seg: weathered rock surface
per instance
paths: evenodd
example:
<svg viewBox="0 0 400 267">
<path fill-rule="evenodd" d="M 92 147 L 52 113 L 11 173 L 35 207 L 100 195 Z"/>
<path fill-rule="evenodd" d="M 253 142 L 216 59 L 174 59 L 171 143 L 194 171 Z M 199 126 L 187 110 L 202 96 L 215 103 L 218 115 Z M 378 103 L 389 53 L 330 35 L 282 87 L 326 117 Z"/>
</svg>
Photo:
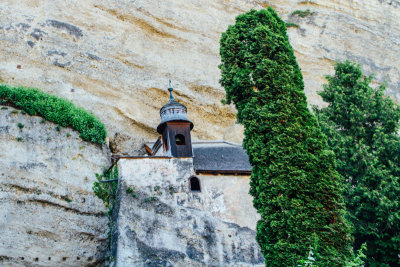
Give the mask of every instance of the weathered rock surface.
<svg viewBox="0 0 400 267">
<path fill-rule="evenodd" d="M 108 228 L 103 203 L 93 193 L 91 188 L 95 179 L 95 173 L 102 173 L 104 169 L 110 165 L 108 148 L 95 145 L 81 140 L 78 133 L 68 128 L 61 128 L 59 132 L 54 124 L 44 121 L 40 117 L 25 115 L 10 107 L 0 106 L 0 233 L 0 266 L 94 266 L 104 261 Z"/>
<path fill-rule="evenodd" d="M 222 176 L 199 176 L 201 186 L 201 192 L 193 192 L 189 190 L 189 178 L 194 175 L 192 158 L 130 158 L 118 160 L 119 175 L 118 196 L 113 216 L 115 228 L 113 229 L 112 242 L 113 266 L 209 266 L 264 266 L 264 260 L 259 247 L 255 239 L 255 222 L 258 218 L 247 193 L 247 187 L 236 187 L 236 195 L 232 195 L 229 184 L 236 179 Z M 247 214 L 233 214 L 232 209 L 249 210 Z M 231 199 L 236 199 L 236 203 L 229 203 Z M 220 181 L 210 182 L 211 178 Z M 254 218 L 242 219 L 247 216 Z"/>
<path fill-rule="evenodd" d="M 224 98 L 224 92 L 219 83 L 219 36 L 234 20 L 235 16 L 252 8 L 274 7 L 284 20 L 299 24 L 299 28 L 289 28 L 288 32 L 304 77 L 309 103 L 323 105 L 316 93 L 325 81 L 324 74 L 332 73 L 334 60 L 354 60 L 362 63 L 365 73 L 376 73 L 376 82 L 387 81 L 389 94 L 400 103 L 400 0 L 269 0 L 189 0 L 185 1 L 103 0 L 40 1 L 36 0 L 1 0 L 0 5 L 0 81 L 15 85 L 32 86 L 67 99 L 93 112 L 106 124 L 113 150 L 117 153 L 141 153 L 142 143 L 157 138 L 156 127 L 159 122 L 159 108 L 168 101 L 166 89 L 169 79 L 173 80 L 176 99 L 187 106 L 189 117 L 194 123 L 193 139 L 223 139 L 235 142 L 242 141 L 242 127 L 235 123 L 235 109 L 231 106 L 223 106 L 219 101 Z M 94 264 L 102 260 L 107 230 L 102 203 L 93 196 L 91 188 L 96 172 L 100 173 L 109 163 L 106 149 L 82 142 L 73 131 L 63 128 L 59 134 L 51 123 L 40 124 L 40 119 L 11 113 L 9 109 L 0 111 L 0 199 L 2 207 L 0 214 L 0 265 L 27 266 L 77 266 Z M 289 15 L 294 11 L 310 9 L 311 14 L 303 18 Z M 229 231 L 227 224 L 212 221 L 211 224 Z M 194 234 L 208 236 L 191 228 Z M 18 122 L 24 124 L 22 131 L 17 127 Z"/>
<path fill-rule="evenodd" d="M 190 1 L 98 0 L 62 1 L 2 0 L 0 6 L 0 79 L 11 84 L 38 87 L 46 91 L 71 100 L 75 103 L 92 111 L 105 122 L 111 138 L 118 132 L 137 143 L 155 139 L 157 135 L 155 129 L 159 121 L 158 109 L 167 101 L 167 80 L 172 79 L 176 92 L 176 99 L 188 106 L 189 116 L 195 125 L 193 133 L 194 139 L 224 139 L 241 143 L 243 129 L 235 123 L 235 109 L 231 106 L 223 106 L 219 101 L 224 98 L 224 92 L 218 83 L 219 77 L 219 36 L 234 20 L 235 16 L 252 8 L 260 9 L 272 5 L 284 20 L 299 24 L 300 28 L 289 28 L 288 33 L 304 75 L 308 99 L 311 104 L 323 104 L 316 93 L 324 82 L 324 75 L 332 72 L 331 62 L 348 59 L 360 62 L 367 73 L 376 73 L 376 81 L 388 81 L 388 94 L 400 101 L 400 57 L 400 0 L 345 1 L 333 0 L 235 0 L 227 1 L 196 0 Z M 128 145 L 125 138 L 119 138 L 125 145 L 114 144 L 118 152 L 131 152 L 141 147 Z M 311 14 L 303 18 L 289 15 L 294 11 L 310 9 Z"/>
</svg>

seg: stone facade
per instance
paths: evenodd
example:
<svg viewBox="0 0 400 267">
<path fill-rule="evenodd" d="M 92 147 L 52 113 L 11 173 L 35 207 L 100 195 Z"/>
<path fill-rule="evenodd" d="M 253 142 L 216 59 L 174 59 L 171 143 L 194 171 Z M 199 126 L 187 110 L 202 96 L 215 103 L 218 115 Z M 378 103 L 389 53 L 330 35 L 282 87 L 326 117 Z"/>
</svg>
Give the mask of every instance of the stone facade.
<svg viewBox="0 0 400 267">
<path fill-rule="evenodd" d="M 121 158 L 118 162 L 119 177 L 118 194 L 114 215 L 114 225 L 112 243 L 113 266 L 264 266 L 263 258 L 255 238 L 255 223 L 258 218 L 247 193 L 248 189 L 248 177 L 230 177 L 203 175 L 196 176 L 200 179 L 201 192 L 191 192 L 189 186 L 189 178 L 195 175 L 192 158 Z"/>
</svg>

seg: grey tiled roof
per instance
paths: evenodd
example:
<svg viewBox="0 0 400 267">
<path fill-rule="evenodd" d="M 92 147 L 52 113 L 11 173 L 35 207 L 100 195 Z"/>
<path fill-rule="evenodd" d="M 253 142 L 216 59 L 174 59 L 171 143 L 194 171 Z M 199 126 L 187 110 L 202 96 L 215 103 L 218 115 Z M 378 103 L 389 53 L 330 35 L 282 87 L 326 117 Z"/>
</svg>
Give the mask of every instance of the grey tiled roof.
<svg viewBox="0 0 400 267">
<path fill-rule="evenodd" d="M 249 162 L 248 157 L 241 145 L 233 144 L 228 142 L 222 141 L 202 141 L 198 142 L 192 142 L 194 158 L 194 167 L 196 171 L 214 172 L 216 173 L 220 172 L 233 173 L 244 173 L 251 172 L 251 166 Z"/>
<path fill-rule="evenodd" d="M 214 173 L 229 173 L 246 174 L 250 173 L 252 168 L 249 162 L 248 157 L 241 145 L 223 141 L 194 141 L 192 144 L 194 158 L 193 162 L 194 164 L 194 168 L 197 172 Z M 146 143 L 145 146 L 150 150 L 154 146 L 154 142 Z M 152 156 L 162 156 L 161 149 Z"/>
</svg>

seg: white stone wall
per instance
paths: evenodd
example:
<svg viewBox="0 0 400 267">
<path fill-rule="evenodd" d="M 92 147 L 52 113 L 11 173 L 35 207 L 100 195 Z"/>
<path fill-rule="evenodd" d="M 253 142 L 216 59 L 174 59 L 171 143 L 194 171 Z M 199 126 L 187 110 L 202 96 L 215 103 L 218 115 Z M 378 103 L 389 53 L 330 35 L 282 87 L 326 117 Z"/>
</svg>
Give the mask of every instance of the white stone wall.
<svg viewBox="0 0 400 267">
<path fill-rule="evenodd" d="M 241 188 L 233 189 L 238 185 L 243 185 L 247 179 L 236 177 L 213 177 L 199 176 L 202 184 L 202 192 L 190 192 L 188 180 L 194 175 L 192 158 L 128 158 L 117 161 L 120 176 L 117 202 L 113 217 L 115 225 L 113 231 L 112 252 L 115 266 L 264 266 L 264 262 L 258 245 L 255 240 L 255 231 L 246 225 L 254 225 L 254 221 L 237 220 L 233 214 L 230 218 L 228 213 L 234 209 L 230 206 L 235 204 L 234 197 L 229 197 L 223 201 L 220 197 L 225 193 L 219 186 L 226 187 L 228 193 L 237 193 Z M 246 208 L 243 201 L 240 207 L 251 211 L 252 205 Z M 248 188 L 242 187 L 245 193 Z"/>
<path fill-rule="evenodd" d="M 255 230 L 257 221 L 260 217 L 256 210 L 253 207 L 252 202 L 252 198 L 249 194 L 250 185 L 249 184 L 250 176 L 232 175 L 203 175 L 197 175 L 201 182 L 202 190 L 201 197 L 203 206 L 203 210 L 208 210 L 215 216 L 225 221 L 227 221 Z"/>
</svg>

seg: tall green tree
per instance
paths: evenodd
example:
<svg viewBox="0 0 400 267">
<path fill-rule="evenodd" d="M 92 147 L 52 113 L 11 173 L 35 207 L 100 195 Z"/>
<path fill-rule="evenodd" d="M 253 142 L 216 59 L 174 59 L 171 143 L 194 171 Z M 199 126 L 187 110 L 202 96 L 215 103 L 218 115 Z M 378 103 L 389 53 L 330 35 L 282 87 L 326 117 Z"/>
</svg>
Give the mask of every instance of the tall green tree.
<svg viewBox="0 0 400 267">
<path fill-rule="evenodd" d="M 257 225 L 257 240 L 264 256 L 266 266 L 296 266 L 299 261 L 307 256 L 314 243 L 318 241 L 319 249 L 313 247 L 313 253 L 317 256 L 316 263 L 325 266 L 341 266 L 350 254 L 348 227 L 344 219 L 344 204 L 341 196 L 342 180 L 335 168 L 335 156 L 327 147 L 326 137 L 322 133 L 316 119 L 308 109 L 304 89 L 303 78 L 287 36 L 285 24 L 271 7 L 266 10 L 250 11 L 237 17 L 235 24 L 228 27 L 227 31 L 223 33 L 220 41 L 221 69 L 222 77 L 220 82 L 226 91 L 226 102 L 235 104 L 238 111 L 237 120 L 244 125 L 245 133 L 243 145 L 248 154 L 252 168 L 250 193 L 254 198 L 253 203 L 261 217 Z"/>
<path fill-rule="evenodd" d="M 315 110 L 323 131 L 328 137 L 328 143 L 335 153 L 337 158 L 337 168 L 346 181 L 346 187 L 344 194 L 347 207 L 354 230 L 355 248 L 358 249 L 365 241 L 367 245 L 367 262 L 369 266 L 400 266 L 400 138 L 398 133 L 399 129 L 400 109 L 390 98 L 384 96 L 385 85 L 375 89 L 370 86 L 371 78 L 363 76 L 360 66 L 347 61 L 343 63 L 337 63 L 335 67 L 335 74 L 327 77 L 328 83 L 320 94 L 329 106 Z"/>
</svg>

